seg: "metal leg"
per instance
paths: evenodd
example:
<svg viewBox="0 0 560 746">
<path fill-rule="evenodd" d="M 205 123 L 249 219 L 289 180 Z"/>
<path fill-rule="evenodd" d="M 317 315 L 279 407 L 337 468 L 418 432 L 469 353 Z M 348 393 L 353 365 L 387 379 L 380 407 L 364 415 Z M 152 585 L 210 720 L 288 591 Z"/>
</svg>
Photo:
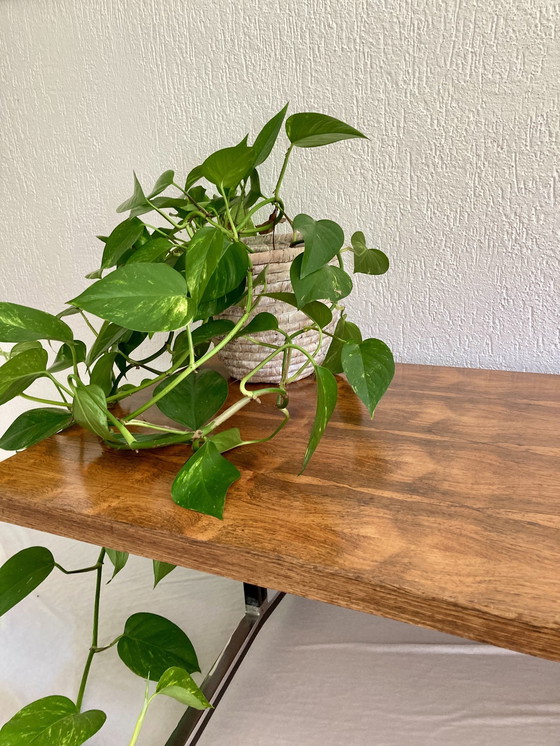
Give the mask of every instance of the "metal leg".
<svg viewBox="0 0 560 746">
<path fill-rule="evenodd" d="M 277 593 L 269 600 L 266 588 L 243 583 L 246 613 L 204 681 L 202 688 L 206 697 L 215 708 L 225 692 L 243 659 L 250 648 L 259 631 L 285 594 Z M 215 709 L 199 710 L 188 708 L 164 746 L 194 746 L 198 741 Z"/>
</svg>

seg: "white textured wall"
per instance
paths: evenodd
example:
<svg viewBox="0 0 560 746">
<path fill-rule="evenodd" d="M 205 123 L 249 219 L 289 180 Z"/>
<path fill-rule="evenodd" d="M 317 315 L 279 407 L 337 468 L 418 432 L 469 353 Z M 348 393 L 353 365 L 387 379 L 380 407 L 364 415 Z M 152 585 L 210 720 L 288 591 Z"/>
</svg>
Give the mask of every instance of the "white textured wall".
<svg viewBox="0 0 560 746">
<path fill-rule="evenodd" d="M 183 0 L 3 0 L 0 4 L 0 73 L 2 104 L 2 149 L 0 189 L 3 240 L 0 297 L 53 310 L 83 287 L 83 274 L 96 265 L 100 247 L 93 235 L 106 232 L 116 223 L 113 207 L 129 194 L 133 167 L 147 183 L 169 166 L 185 173 L 212 149 L 234 143 L 249 130 L 253 133 L 289 99 L 294 110 L 319 110 L 346 120 L 367 132 L 372 139 L 298 153 L 288 175 L 288 205 L 318 217 L 338 218 L 349 232 L 359 228 L 392 258 L 392 271 L 382 279 L 360 280 L 352 308 L 368 332 L 389 341 L 401 361 L 560 372 L 560 357 L 557 307 L 560 275 L 558 252 L 560 218 L 558 172 L 560 55 L 558 37 L 560 6 L 548 0 L 223 0 L 209 4 Z"/>
</svg>

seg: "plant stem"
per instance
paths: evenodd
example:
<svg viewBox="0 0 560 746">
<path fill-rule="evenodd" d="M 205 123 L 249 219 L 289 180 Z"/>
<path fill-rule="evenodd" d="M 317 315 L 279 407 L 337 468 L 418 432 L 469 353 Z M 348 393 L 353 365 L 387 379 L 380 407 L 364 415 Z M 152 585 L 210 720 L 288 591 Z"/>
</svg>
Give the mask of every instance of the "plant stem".
<svg viewBox="0 0 560 746">
<path fill-rule="evenodd" d="M 232 217 L 230 208 L 229 201 L 225 193 L 225 190 L 221 189 L 220 192 L 224 200 L 227 218 L 231 228 L 233 234 L 236 241 L 238 241 L 238 232 Z"/>
<path fill-rule="evenodd" d="M 45 404 L 52 406 L 70 408 L 70 404 L 60 401 L 51 400 L 33 396 L 31 395 L 23 393 L 19 395 L 24 399 Z"/>
<path fill-rule="evenodd" d="M 148 708 L 151 702 L 154 695 L 151 697 L 149 697 L 149 684 L 147 681 L 146 687 L 143 706 L 139 716 L 136 723 L 132 737 L 129 743 L 129 746 L 134 746 L 137 742 L 143 723 L 147 713 Z"/>
<path fill-rule="evenodd" d="M 77 709 L 81 712 L 86 685 L 94 655 L 98 646 L 99 617 L 100 605 L 100 600 L 103 566 L 105 554 L 105 548 L 102 548 L 97 561 L 97 572 L 92 625 L 92 640 L 90 649 L 85 664 L 76 702 Z"/>
<path fill-rule="evenodd" d="M 79 574 L 89 572 L 96 570 L 100 567 L 98 563 L 92 566 L 75 570 L 67 570 L 59 564 L 55 562 L 55 567 L 65 574 L 68 575 Z"/>
<path fill-rule="evenodd" d="M 286 153 L 279 177 L 275 188 L 274 195 L 275 199 L 279 199 L 279 193 L 286 170 L 289 158 L 291 154 L 293 148 L 293 144 L 291 144 L 288 149 Z"/>
</svg>

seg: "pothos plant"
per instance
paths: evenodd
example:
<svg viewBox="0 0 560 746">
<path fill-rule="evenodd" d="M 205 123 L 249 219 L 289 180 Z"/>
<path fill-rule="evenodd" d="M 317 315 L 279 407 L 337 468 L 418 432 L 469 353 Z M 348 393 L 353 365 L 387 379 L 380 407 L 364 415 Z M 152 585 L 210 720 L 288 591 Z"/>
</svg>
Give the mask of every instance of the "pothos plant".
<svg viewBox="0 0 560 746">
<path fill-rule="evenodd" d="M 189 638 L 176 624 L 157 614 L 142 612 L 134 614 L 128 618 L 121 633 L 114 640 L 102 644 L 99 640 L 100 604 L 105 560 L 109 559 L 113 566 L 113 572 L 109 582 L 124 568 L 129 554 L 102 548 L 95 564 L 83 568 L 68 570 L 56 562 L 49 549 L 37 546 L 25 549 L 8 559 L 0 569 L 0 617 L 30 594 L 56 569 L 67 575 L 89 573 L 95 573 L 95 589 L 91 643 L 86 658 L 75 701 L 65 696 L 57 695 L 46 696 L 25 706 L 0 728 L 0 746 L 80 746 L 96 734 L 105 724 L 106 714 L 98 709 L 84 710 L 83 705 L 89 676 L 94 657 L 98 654 L 115 648 L 125 666 L 145 681 L 144 700 L 128 746 L 136 746 L 149 706 L 156 697 L 165 696 L 170 697 L 189 707 L 205 709 L 211 706 L 190 674 L 200 672 L 197 655 Z M 153 561 L 154 588 L 175 566 L 155 561 Z"/>
<path fill-rule="evenodd" d="M 266 192 L 261 185 L 259 167 L 270 157 L 288 111 L 286 106 L 267 123 L 250 146 L 246 136 L 239 144 L 214 152 L 180 181 L 171 170 L 164 172 L 148 192 L 134 176 L 134 194 L 116 210 L 129 215 L 105 237 L 100 266 L 87 277 L 94 282 L 56 316 L 37 309 L 6 302 L 0 303 L 0 342 L 12 343 L 0 368 L 0 406 L 17 396 L 43 405 L 20 414 L 0 438 L 0 448 L 18 451 L 75 424 L 88 428 L 110 448 L 140 450 L 185 443 L 186 459 L 170 488 L 175 503 L 221 519 L 228 489 L 241 473 L 223 453 L 258 440 L 245 441 L 238 428 L 223 426 L 245 406 L 260 403 L 262 396 L 272 395 L 279 413 L 279 425 L 260 440 L 273 438 L 289 422 L 289 385 L 303 370 L 290 375 L 292 351 L 300 351 L 317 384 L 316 415 L 302 463 L 305 469 L 325 430 L 337 401 L 336 375 L 342 372 L 371 415 L 392 379 L 395 367 L 390 349 L 379 339 L 363 339 L 358 326 L 348 319 L 341 301 L 352 291 L 352 278 L 345 268 L 344 257 L 351 256 L 353 272 L 376 276 L 387 271 L 390 262 L 382 251 L 368 247 L 363 233 L 358 231 L 345 243 L 343 230 L 334 220 L 289 214 L 282 197 L 283 181 L 293 152 L 365 135 L 337 119 L 317 113 L 295 113 L 284 122 L 289 143 L 274 187 Z M 92 639 L 76 701 L 57 696 L 43 698 L 19 711 L 0 731 L 0 746 L 57 743 L 78 746 L 97 732 L 106 718 L 99 710 L 82 712 L 85 687 L 94 656 L 114 646 L 125 665 L 145 679 L 159 682 L 153 695 L 148 692 L 130 744 L 135 744 L 148 705 L 155 695 L 166 694 L 194 707 L 210 706 L 190 676 L 199 667 L 191 643 L 177 626 L 155 614 L 133 614 L 116 640 L 99 645 L 99 605 L 104 560 L 109 557 L 118 573 L 129 555 L 103 548 L 95 565 L 69 572 L 57 563 L 48 549 L 34 546 L 11 557 L 0 570 L 0 616 L 34 590 L 55 568 L 66 573 L 96 573 Z M 291 263 L 292 293 L 268 293 L 266 270 L 254 277 L 247 238 L 276 231 L 278 224 L 287 222 L 301 251 Z M 224 347 L 241 336 L 266 349 L 261 361 L 239 382 L 239 396 L 227 407 L 228 381 L 211 364 Z M 258 311 L 259 302 L 269 295 L 302 311 L 309 324 L 293 333 L 282 329 L 275 314 Z M 261 369 L 279 356 L 283 372 L 275 385 L 250 385 Z M 89 344 L 76 337 L 64 318 L 80 314 L 93 338 Z M 32 383 L 41 377 L 51 382 L 54 398 L 42 398 L 27 392 Z M 314 353 L 297 344 L 299 335 L 313 329 L 319 339 Z M 147 390 L 142 405 L 114 408 L 132 395 Z M 150 412 L 155 406 L 175 424 L 166 426 L 150 420 Z M 219 316 L 232 305 L 242 308 L 237 322 Z M 156 583 L 174 566 L 153 562 Z M 275 330 L 282 340 L 277 344 L 266 342 L 259 333 Z M 149 338 L 156 351 L 138 357 L 138 348 Z M 126 379 L 138 368 L 147 375 L 139 384 Z M 323 363 L 318 362 L 325 340 L 331 340 Z M 268 216 L 259 224 L 263 209 Z"/>
<path fill-rule="evenodd" d="M 268 441 L 288 423 L 289 360 L 294 349 L 302 352 L 318 386 L 316 416 L 303 462 L 304 469 L 322 437 L 337 400 L 336 374 L 343 372 L 371 415 L 394 375 L 394 361 L 389 349 L 380 339 L 363 339 L 358 327 L 348 319 L 341 301 L 352 292 L 352 278 L 345 269 L 344 256 L 352 256 L 354 274 L 378 275 L 388 270 L 388 259 L 380 249 L 368 248 L 363 232 L 355 232 L 346 246 L 342 228 L 331 219 L 315 219 L 305 214 L 291 216 L 281 196 L 284 178 L 293 152 L 366 136 L 337 119 L 318 113 L 295 113 L 285 120 L 285 130 L 289 143 L 274 188 L 266 192 L 262 187 L 258 168 L 269 158 L 283 125 L 287 105 L 265 125 L 250 146 L 246 135 L 239 144 L 212 153 L 181 181 L 168 169 L 147 192 L 134 175 L 134 194 L 116 209 L 129 215 L 105 237 L 100 266 L 87 277 L 95 281 L 58 315 L 11 303 L 0 303 L 0 342 L 14 343 L 0 369 L 0 405 L 18 395 L 47 407 L 29 410 L 17 418 L 0 439 L 1 449 L 21 450 L 75 423 L 92 431 L 111 448 L 139 450 L 186 444 L 186 460 L 171 486 L 172 498 L 181 506 L 222 518 L 227 490 L 241 473 L 222 453 L 246 444 L 237 428 L 222 428 L 242 407 L 259 402 L 264 395 L 274 394 L 280 419 L 277 429 L 261 438 Z M 253 277 L 250 248 L 242 239 L 274 231 L 281 221 L 289 223 L 301 251 L 292 262 L 290 275 L 293 292 L 276 294 L 278 300 L 298 308 L 310 319 L 307 326 L 291 334 L 282 330 L 274 313 L 258 311 L 259 301 L 268 294 L 266 270 Z M 223 410 L 229 382 L 210 365 L 224 347 L 242 335 L 269 352 L 239 383 L 239 398 Z M 277 384 L 258 388 L 248 386 L 264 365 L 280 355 L 284 370 Z M 75 314 L 82 316 L 94 338 L 90 345 L 76 338 L 64 318 Z M 49 378 L 57 398 L 44 399 L 25 392 L 37 378 Z M 118 416 L 113 406 L 145 388 L 150 390 L 143 403 Z M 314 354 L 298 345 L 298 336 L 312 328 L 319 340 Z M 154 338 L 157 349 L 146 357 L 134 357 L 136 349 L 148 338 Z M 176 424 L 166 426 L 150 421 L 150 412 L 155 406 Z M 217 316 L 234 304 L 243 310 L 237 323 Z M 257 337 L 269 329 L 280 333 L 282 342 L 272 345 Z M 142 369 L 147 377 L 137 385 L 126 380 L 131 370 Z M 60 344 L 51 363 L 43 341 Z M 326 337 L 331 339 L 324 363 L 316 362 Z M 259 225 L 255 221 L 264 208 L 268 217 Z M 145 218 L 155 213 L 157 226 Z M 333 313 L 339 319 L 332 331 Z"/>
</svg>

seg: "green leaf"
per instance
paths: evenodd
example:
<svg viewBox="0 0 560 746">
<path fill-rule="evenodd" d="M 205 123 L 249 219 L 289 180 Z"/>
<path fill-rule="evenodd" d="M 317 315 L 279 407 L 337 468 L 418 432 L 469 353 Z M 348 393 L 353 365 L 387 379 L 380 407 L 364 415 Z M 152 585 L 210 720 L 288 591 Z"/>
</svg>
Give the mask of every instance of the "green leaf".
<svg viewBox="0 0 560 746">
<path fill-rule="evenodd" d="M 45 373 L 48 357 L 47 352 L 43 349 L 37 349 L 33 348 L 23 352 L 15 357 L 10 359 L 0 367 L 0 404 L 4 404 L 11 399 L 20 394 L 39 377 Z"/>
<path fill-rule="evenodd" d="M 129 558 L 129 553 L 108 548 L 105 548 L 106 553 L 114 567 L 114 571 L 111 580 L 124 568 Z"/>
<path fill-rule="evenodd" d="M 344 242 L 344 234 L 342 229 L 335 221 L 325 220 L 316 221 L 308 215 L 301 214 L 294 217 L 293 226 L 303 237 L 305 245 L 301 271 L 301 276 L 304 277 L 327 264 L 338 254 Z"/>
<path fill-rule="evenodd" d="M 184 189 L 188 192 L 192 186 L 203 177 L 202 166 L 198 165 L 191 170 L 187 176 Z"/>
<path fill-rule="evenodd" d="M 0 439 L 0 448 L 9 451 L 18 451 L 29 447 L 69 426 L 72 422 L 72 416 L 66 409 L 48 408 L 39 408 L 26 411 L 15 419 Z"/>
<path fill-rule="evenodd" d="M 0 617 L 31 593 L 45 580 L 55 567 L 55 561 L 52 554 L 46 547 L 31 547 L 22 550 L 7 560 L 0 568 Z"/>
<path fill-rule="evenodd" d="M 235 288 L 223 296 L 212 299 L 204 300 L 199 305 L 193 320 L 196 321 L 206 319 L 222 312 L 226 309 L 235 304 L 243 297 L 245 291 L 246 281 L 245 276 L 240 284 Z"/>
<path fill-rule="evenodd" d="M 211 436 L 208 440 L 213 443 L 219 452 L 222 453 L 239 446 L 244 442 L 241 436 L 239 428 L 230 428 Z"/>
<path fill-rule="evenodd" d="M 197 232 L 188 244 L 186 256 L 186 274 L 187 286 L 194 303 L 197 305 L 228 246 L 221 231 L 213 226 L 205 226 Z"/>
<path fill-rule="evenodd" d="M 278 322 L 275 316 L 268 312 L 262 312 L 255 315 L 253 319 L 243 328 L 236 334 L 234 338 L 245 336 L 278 329 Z"/>
<path fill-rule="evenodd" d="M 178 473 L 172 485 L 172 496 L 175 502 L 183 507 L 222 519 L 227 490 L 241 476 L 239 470 L 219 453 L 218 449 L 212 441 L 207 441 L 195 452 Z"/>
<path fill-rule="evenodd" d="M 66 342 L 72 341 L 73 333 L 69 326 L 58 318 L 40 310 L 35 309 L 8 302 L 0 302 L 0 342 L 24 342 L 45 339 Z"/>
<path fill-rule="evenodd" d="M 389 268 L 389 259 L 383 252 L 377 249 L 368 249 L 363 253 L 354 255 L 354 273 L 359 273 L 371 275 L 380 275 L 385 273 Z"/>
<path fill-rule="evenodd" d="M 114 323 L 138 331 L 153 332 L 174 330 L 185 324 L 188 314 L 187 289 L 185 279 L 177 272 L 166 264 L 132 264 L 121 267 L 95 283 L 70 302 L 82 309 Z"/>
<path fill-rule="evenodd" d="M 362 337 L 360 330 L 354 323 L 347 321 L 342 314 L 334 331 L 334 335 L 328 348 L 326 356 L 323 362 L 323 367 L 327 368 L 334 374 L 338 374 L 343 372 L 341 357 L 342 348 L 346 342 L 356 342 L 361 343 Z"/>
<path fill-rule="evenodd" d="M 101 355 L 95 364 L 91 372 L 90 383 L 100 387 L 106 396 L 108 396 L 112 390 L 114 377 L 113 374 L 113 369 L 117 352 L 106 352 L 105 354 Z"/>
<path fill-rule="evenodd" d="M 85 362 L 86 356 L 86 348 L 85 343 L 79 340 L 75 340 L 72 344 L 64 343 L 60 348 L 53 363 L 49 368 L 50 373 L 60 372 L 73 366 L 73 361 L 72 348 L 73 348 L 77 363 Z"/>
<path fill-rule="evenodd" d="M 214 319 L 216 320 L 211 320 L 195 329 L 192 333 L 193 343 L 195 346 L 206 341 L 211 341 L 214 337 L 225 336 L 234 327 L 234 323 L 232 321 L 225 319 Z"/>
<path fill-rule="evenodd" d="M 193 430 L 197 430 L 212 418 L 224 403 L 228 395 L 228 384 L 225 378 L 218 372 L 210 369 L 205 369 L 192 372 L 172 390 L 157 402 L 157 407 L 169 418 Z M 154 394 L 159 394 L 178 374 L 162 382 L 154 389 Z"/>
<path fill-rule="evenodd" d="M 255 154 L 252 148 L 247 146 L 244 140 L 238 145 L 220 150 L 209 156 L 202 164 L 201 171 L 203 176 L 220 189 L 234 188 L 243 180 L 247 178 L 255 166 Z"/>
<path fill-rule="evenodd" d="M 202 295 L 201 302 L 204 303 L 223 297 L 235 290 L 245 280 L 249 267 L 249 262 L 248 253 L 246 245 L 240 242 L 229 244 L 223 254 Z"/>
<path fill-rule="evenodd" d="M 372 418 L 376 406 L 388 387 L 393 377 L 395 368 L 392 352 L 385 343 L 377 339 L 367 339 L 360 343 L 349 342 L 343 346 L 341 354 L 342 366 L 351 387 L 367 408 Z"/>
<path fill-rule="evenodd" d="M 91 348 L 86 358 L 86 362 L 89 367 L 96 359 L 116 343 L 129 333 L 129 330 L 119 325 L 105 321 L 100 328 L 98 335 Z"/>
<path fill-rule="evenodd" d="M 158 237 L 150 240 L 134 251 L 126 260 L 127 265 L 135 263 L 155 263 L 163 260 L 169 251 L 172 245 L 168 239 L 163 237 Z"/>
<path fill-rule="evenodd" d="M 176 565 L 160 561 L 153 560 L 154 587 L 155 588 L 158 584 L 163 579 L 176 568 Z"/>
<path fill-rule="evenodd" d="M 297 147 L 313 147 L 322 146 L 342 140 L 356 138 L 366 138 L 364 134 L 339 120 L 319 113 L 298 113 L 289 117 L 286 121 L 286 132 L 292 144 Z"/>
<path fill-rule="evenodd" d="M 99 710 L 91 710 L 80 713 L 74 703 L 66 697 L 54 695 L 42 698 L 24 707 L 0 729 L 0 746 L 80 746 L 98 732 L 106 721 L 106 714 Z"/>
<path fill-rule="evenodd" d="M 293 261 L 290 272 L 291 281 L 299 309 L 314 300 L 329 300 L 335 303 L 350 294 L 352 287 L 352 281 L 349 275 L 341 268 L 328 265 L 302 278 L 300 276 L 303 255 L 299 254 Z"/>
<path fill-rule="evenodd" d="M 27 342 L 21 342 L 14 345 L 11 349 L 9 353 L 9 359 L 16 357 L 18 355 L 31 349 L 44 349 L 39 341 L 29 341 Z"/>
<path fill-rule="evenodd" d="M 169 186 L 173 183 L 174 177 L 174 170 L 167 170 L 159 176 L 151 192 L 148 196 L 150 200 L 158 195 L 162 192 Z"/>
<path fill-rule="evenodd" d="M 125 220 L 115 227 L 108 238 L 104 248 L 101 268 L 105 269 L 116 265 L 126 251 L 131 248 L 141 235 L 144 229 L 144 223 L 136 217 L 132 217 Z"/>
<path fill-rule="evenodd" d="M 145 195 L 135 173 L 133 173 L 134 183 L 134 187 L 133 196 L 124 202 L 117 208 L 116 212 L 121 213 L 141 207 L 149 207 L 149 205 Z"/>
<path fill-rule="evenodd" d="M 206 709 L 212 706 L 190 675 L 183 668 L 173 667 L 165 671 L 158 683 L 156 689 L 156 693 L 170 697 L 189 707 L 200 710 Z"/>
<path fill-rule="evenodd" d="M 257 200 L 263 197 L 260 184 L 260 178 L 258 172 L 254 168 L 250 175 L 250 187 L 246 197 L 244 201 L 244 206 L 247 210 L 255 204 Z"/>
<path fill-rule="evenodd" d="M 107 439 L 110 435 L 110 433 L 107 422 L 107 404 L 105 395 L 103 391 L 99 386 L 92 384 L 87 385 L 79 384 L 76 388 L 73 403 L 72 413 L 76 422 L 85 428 L 93 432 L 103 439 Z"/>
<path fill-rule="evenodd" d="M 329 307 L 319 301 L 312 301 L 301 307 L 301 311 L 322 328 L 329 325 L 332 320 L 332 312 Z M 294 293 L 284 292 L 274 292 L 265 294 L 265 296 L 279 300 L 297 308 L 297 300 Z"/>
<path fill-rule="evenodd" d="M 117 645 L 118 655 L 126 666 L 140 677 L 157 682 L 168 668 L 177 666 L 185 669 L 190 673 L 200 671 L 197 657 L 191 642 L 187 636 L 177 625 L 161 616 L 149 613 L 138 613 L 131 616 L 126 622 L 123 634 Z"/>
<path fill-rule="evenodd" d="M 334 410 L 337 401 L 338 389 L 336 380 L 333 374 L 328 369 L 318 365 L 315 370 L 317 386 L 317 393 L 316 412 L 313 426 L 310 438 L 304 458 L 302 471 L 305 469 L 323 435 Z"/>
<path fill-rule="evenodd" d="M 257 166 L 261 164 L 267 159 L 275 144 L 283 122 L 288 107 L 287 103 L 284 108 L 270 120 L 267 123 L 262 129 L 256 139 L 252 147 L 254 152 L 255 161 L 253 165 Z"/>
</svg>

